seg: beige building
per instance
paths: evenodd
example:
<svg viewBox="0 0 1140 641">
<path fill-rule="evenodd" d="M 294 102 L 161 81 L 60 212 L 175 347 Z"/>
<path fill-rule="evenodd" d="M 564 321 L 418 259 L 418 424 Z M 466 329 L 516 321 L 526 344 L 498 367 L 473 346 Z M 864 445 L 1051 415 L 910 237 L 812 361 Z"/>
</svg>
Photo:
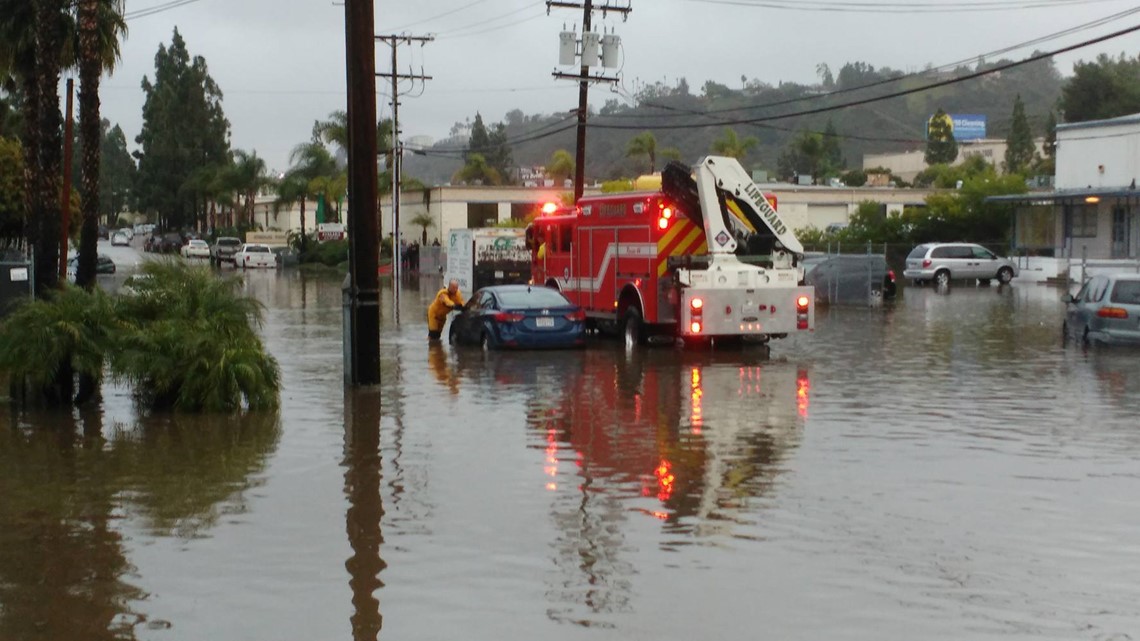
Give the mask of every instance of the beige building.
<svg viewBox="0 0 1140 641">
<path fill-rule="evenodd" d="M 904 152 L 880 154 L 865 154 L 863 161 L 863 170 L 867 170 L 881 167 L 888 169 L 895 175 L 908 182 L 912 182 L 918 174 L 927 168 L 925 160 L 925 150 L 912 150 Z M 958 143 L 959 152 L 954 164 L 959 164 L 973 156 L 980 156 L 1000 170 L 1004 161 L 1007 145 L 1004 139 L 983 139 Z M 1036 153 L 1043 154 L 1044 139 L 1040 138 L 1035 141 Z"/>
</svg>

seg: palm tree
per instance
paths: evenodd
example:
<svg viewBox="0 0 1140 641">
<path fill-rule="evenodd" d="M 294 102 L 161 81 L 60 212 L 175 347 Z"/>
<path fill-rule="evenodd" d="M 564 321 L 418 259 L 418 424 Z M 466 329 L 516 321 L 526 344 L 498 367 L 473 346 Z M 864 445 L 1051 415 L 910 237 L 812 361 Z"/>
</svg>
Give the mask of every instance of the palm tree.
<svg viewBox="0 0 1140 641">
<path fill-rule="evenodd" d="M 712 146 L 712 150 L 718 154 L 740 160 L 744 158 L 752 148 L 759 144 L 759 140 L 757 138 L 750 136 L 743 139 L 739 138 L 734 130 L 730 128 L 725 128 L 724 134 L 713 142 Z"/>
<path fill-rule="evenodd" d="M 243 212 L 244 218 L 251 228 L 254 223 L 253 218 L 254 202 L 257 194 L 261 189 L 273 185 L 273 179 L 268 176 L 266 162 L 257 156 L 256 151 L 248 153 L 243 150 L 232 151 L 233 163 L 227 171 L 229 184 L 235 193 L 239 194 L 244 199 Z"/>
<path fill-rule="evenodd" d="M 575 161 L 572 155 L 566 150 L 560 149 L 553 152 L 551 159 L 547 166 L 546 171 L 547 175 L 559 185 L 575 174 Z"/>
<path fill-rule="evenodd" d="M 76 281 L 81 287 L 90 288 L 95 284 L 100 189 L 99 188 L 102 138 L 99 93 L 100 78 L 103 71 L 112 71 L 120 56 L 120 38 L 125 36 L 127 28 L 117 0 L 79 0 L 77 11 L 77 61 L 80 83 L 79 106 L 79 133 L 83 155 L 81 163 L 82 186 L 80 207 L 83 221 L 79 250 Z"/>
<path fill-rule="evenodd" d="M 627 145 L 626 157 L 633 157 L 647 156 L 650 165 L 649 172 L 651 174 L 655 172 L 656 166 L 656 152 L 657 146 L 656 139 L 652 132 L 647 131 L 637 135 L 630 139 Z"/>
<path fill-rule="evenodd" d="M 276 185 L 277 199 L 274 206 L 275 210 L 279 210 L 283 206 L 291 207 L 294 203 L 300 203 L 300 211 L 301 233 L 299 237 L 299 245 L 297 249 L 301 252 L 306 251 L 305 221 L 306 223 L 305 207 L 309 192 L 309 180 L 300 171 L 290 169 Z"/>
<path fill-rule="evenodd" d="M 436 225 L 434 220 L 427 212 L 422 212 L 415 215 L 409 222 L 413 225 L 419 226 L 422 228 L 421 241 L 421 245 L 427 245 L 427 228 Z"/>
<path fill-rule="evenodd" d="M 327 144 L 335 145 L 347 154 L 348 147 L 348 130 L 347 113 L 342 110 L 331 112 L 328 120 L 315 122 L 312 132 L 313 140 L 321 140 Z M 377 149 L 382 152 L 389 168 L 392 164 L 392 141 L 393 123 L 392 119 L 385 119 L 378 122 L 376 134 L 377 138 Z"/>
<path fill-rule="evenodd" d="M 335 160 L 324 145 L 318 139 L 295 146 L 290 155 L 290 162 L 294 165 L 287 173 L 278 191 L 279 201 L 284 202 L 287 195 L 291 202 L 300 202 L 301 244 L 301 251 L 305 250 L 306 216 L 306 202 L 311 194 L 310 182 L 321 176 L 329 176 L 336 172 Z"/>
</svg>

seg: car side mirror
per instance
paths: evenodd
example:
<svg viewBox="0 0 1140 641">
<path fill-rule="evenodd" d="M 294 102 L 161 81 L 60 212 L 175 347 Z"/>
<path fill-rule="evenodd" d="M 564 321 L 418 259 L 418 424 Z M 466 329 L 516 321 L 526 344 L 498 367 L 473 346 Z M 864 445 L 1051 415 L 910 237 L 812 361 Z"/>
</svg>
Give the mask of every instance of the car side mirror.
<svg viewBox="0 0 1140 641">
<path fill-rule="evenodd" d="M 1061 298 L 1062 302 L 1069 304 L 1075 304 L 1079 301 L 1074 295 L 1066 293 Z"/>
</svg>

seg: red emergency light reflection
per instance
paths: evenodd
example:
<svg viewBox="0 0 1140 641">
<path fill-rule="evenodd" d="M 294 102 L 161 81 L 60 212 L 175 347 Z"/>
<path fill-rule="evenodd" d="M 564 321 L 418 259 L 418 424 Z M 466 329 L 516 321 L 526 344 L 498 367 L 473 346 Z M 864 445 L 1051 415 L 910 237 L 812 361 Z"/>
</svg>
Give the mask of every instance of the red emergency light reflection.
<svg viewBox="0 0 1140 641">
<path fill-rule="evenodd" d="M 797 410 L 800 417 L 806 418 L 808 414 L 808 410 L 810 402 L 810 382 L 806 371 L 801 370 L 797 374 L 797 389 L 796 394 Z"/>
<path fill-rule="evenodd" d="M 671 470 L 672 464 L 668 461 L 663 459 L 655 470 L 654 473 L 658 483 L 658 491 L 657 498 L 662 501 L 668 500 L 671 496 L 674 490 L 675 477 Z"/>
</svg>

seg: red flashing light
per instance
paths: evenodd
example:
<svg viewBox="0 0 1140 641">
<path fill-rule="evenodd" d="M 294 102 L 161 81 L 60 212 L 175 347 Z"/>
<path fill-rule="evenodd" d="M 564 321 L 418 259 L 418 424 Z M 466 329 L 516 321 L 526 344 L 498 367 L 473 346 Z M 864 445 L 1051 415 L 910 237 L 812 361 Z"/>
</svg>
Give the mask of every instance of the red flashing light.
<svg viewBox="0 0 1140 641">
<path fill-rule="evenodd" d="M 668 227 L 669 219 L 664 217 L 658 218 L 658 228 L 662 230 L 666 229 Z"/>
<path fill-rule="evenodd" d="M 702 326 L 700 322 L 693 321 L 690 326 L 691 333 L 695 334 L 699 334 L 702 330 Z"/>
<path fill-rule="evenodd" d="M 497 322 L 511 323 L 521 321 L 525 318 L 524 314 L 508 312 L 499 312 L 493 315 L 493 319 Z"/>
<path fill-rule="evenodd" d="M 797 308 L 801 310 L 805 310 L 809 307 L 810 299 L 806 296 L 801 296 L 796 299 Z"/>
<path fill-rule="evenodd" d="M 665 207 L 662 211 L 661 216 L 662 218 L 669 219 L 673 216 L 673 212 L 671 208 Z"/>
<path fill-rule="evenodd" d="M 690 303 L 691 306 L 694 311 L 703 309 L 703 300 L 700 298 L 693 298 Z"/>
<path fill-rule="evenodd" d="M 544 215 L 549 215 L 554 213 L 558 209 L 558 205 L 553 202 L 548 202 L 543 205 L 542 206 L 541 210 Z"/>
</svg>

